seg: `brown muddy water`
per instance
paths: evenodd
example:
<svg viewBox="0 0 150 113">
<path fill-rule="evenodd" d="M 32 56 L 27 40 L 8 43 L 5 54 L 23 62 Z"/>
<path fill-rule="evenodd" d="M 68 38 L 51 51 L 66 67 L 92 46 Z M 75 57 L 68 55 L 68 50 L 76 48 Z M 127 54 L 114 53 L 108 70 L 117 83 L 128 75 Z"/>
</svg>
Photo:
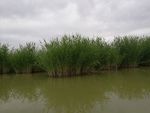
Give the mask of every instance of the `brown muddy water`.
<svg viewBox="0 0 150 113">
<path fill-rule="evenodd" d="M 144 68 L 142 69 L 137 69 L 123 70 L 115 72 L 103 72 L 98 75 L 74 77 L 66 78 L 50 78 L 45 74 L 23 75 L 0 75 L 0 113 L 150 113 L 150 68 Z"/>
</svg>

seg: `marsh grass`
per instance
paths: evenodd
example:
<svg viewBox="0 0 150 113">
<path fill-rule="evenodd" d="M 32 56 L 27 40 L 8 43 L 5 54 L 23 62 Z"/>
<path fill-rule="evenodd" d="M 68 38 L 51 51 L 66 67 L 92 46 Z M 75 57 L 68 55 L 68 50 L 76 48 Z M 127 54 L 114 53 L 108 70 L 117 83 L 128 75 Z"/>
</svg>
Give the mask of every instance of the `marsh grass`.
<svg viewBox="0 0 150 113">
<path fill-rule="evenodd" d="M 0 72 L 1 74 L 6 73 L 8 73 L 10 69 L 10 58 L 9 60 L 10 56 L 9 49 L 8 50 L 8 45 L 2 44 L 4 45 L 0 44 Z"/>
<path fill-rule="evenodd" d="M 39 56 L 39 61 L 41 65 L 41 67 L 45 67 L 46 71 L 48 71 L 49 75 L 54 76 L 68 76 L 80 74 L 87 73 L 90 68 L 91 70 L 92 66 L 93 61 L 94 62 L 95 54 L 92 47 L 92 40 L 91 40 L 87 37 L 81 37 L 80 35 L 70 36 L 65 35 L 59 40 L 57 39 L 53 41 L 49 42 L 45 42 L 45 43 L 41 51 L 41 53 Z"/>
<path fill-rule="evenodd" d="M 140 45 L 141 49 L 141 52 L 139 58 L 140 59 L 139 64 L 143 66 L 150 66 L 150 37 L 147 36 L 140 39 L 141 47 Z"/>
<path fill-rule="evenodd" d="M 28 43 L 25 45 L 20 45 L 20 47 L 16 49 L 9 49 L 7 45 L 0 45 L 0 73 L 6 73 L 12 70 L 16 73 L 29 73 L 41 71 L 45 71 L 51 76 L 57 77 L 64 76 L 69 76 L 82 75 L 84 74 L 98 72 L 102 70 L 116 70 L 120 68 L 134 68 L 140 66 L 150 66 L 150 36 L 129 36 L 117 37 L 110 43 L 108 43 L 100 37 L 95 38 L 86 37 L 79 35 L 64 35 L 62 38 L 58 39 L 57 38 L 50 41 L 44 41 L 41 45 L 41 49 L 36 49 L 35 43 Z"/>
<path fill-rule="evenodd" d="M 140 38 L 136 36 L 125 36 L 123 37 L 118 37 L 114 40 L 113 44 L 114 42 L 114 45 L 118 51 L 121 57 L 122 57 L 121 66 L 124 67 L 137 67 L 139 63 L 140 57 L 139 57 L 141 53 L 141 47 Z"/>
<path fill-rule="evenodd" d="M 17 49 L 15 49 L 11 50 L 11 55 L 10 53 L 11 57 L 11 65 L 13 69 L 15 72 L 16 73 L 31 73 L 34 65 L 37 65 L 35 64 L 36 62 L 36 52 L 35 43 L 26 43 L 26 45 L 25 46 L 19 45 L 21 46 Z"/>
</svg>

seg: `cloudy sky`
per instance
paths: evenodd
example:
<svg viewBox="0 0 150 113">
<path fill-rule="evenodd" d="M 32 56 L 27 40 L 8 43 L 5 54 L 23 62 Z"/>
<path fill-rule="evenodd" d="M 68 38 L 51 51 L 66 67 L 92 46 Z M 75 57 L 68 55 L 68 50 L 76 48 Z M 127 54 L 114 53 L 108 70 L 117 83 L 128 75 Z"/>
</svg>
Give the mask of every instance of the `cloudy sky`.
<svg viewBox="0 0 150 113">
<path fill-rule="evenodd" d="M 91 36 L 97 35 L 102 36 L 106 38 L 106 40 L 112 40 L 113 36 L 133 34 L 131 35 L 150 35 L 150 0 L 0 0 L 0 42 L 13 44 L 15 45 L 19 43 L 23 43 L 29 41 L 40 42 L 38 41 L 44 39 L 48 40 L 52 37 L 59 36 L 63 34 L 71 34 L 78 33 Z"/>
</svg>

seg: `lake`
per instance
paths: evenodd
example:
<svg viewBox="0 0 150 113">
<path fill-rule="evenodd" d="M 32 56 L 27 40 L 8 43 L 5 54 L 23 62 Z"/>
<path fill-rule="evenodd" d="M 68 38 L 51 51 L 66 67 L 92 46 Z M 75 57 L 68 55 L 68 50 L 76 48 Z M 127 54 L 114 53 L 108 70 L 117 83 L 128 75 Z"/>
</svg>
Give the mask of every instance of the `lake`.
<svg viewBox="0 0 150 113">
<path fill-rule="evenodd" d="M 150 68 L 143 68 L 141 69 L 136 69 L 124 70 L 116 71 L 102 72 L 97 75 L 80 76 L 76 77 L 62 78 L 49 78 L 45 73 L 29 75 L 22 74 L 24 75 L 0 75 L 0 113 L 150 113 Z"/>
</svg>

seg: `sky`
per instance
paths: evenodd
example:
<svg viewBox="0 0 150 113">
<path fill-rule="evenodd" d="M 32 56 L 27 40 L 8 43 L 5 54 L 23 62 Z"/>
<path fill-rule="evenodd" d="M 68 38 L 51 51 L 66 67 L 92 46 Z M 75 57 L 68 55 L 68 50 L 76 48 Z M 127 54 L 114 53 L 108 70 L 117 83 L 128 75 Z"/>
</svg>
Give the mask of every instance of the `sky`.
<svg viewBox="0 0 150 113">
<path fill-rule="evenodd" d="M 114 36 L 127 35 L 150 35 L 150 0 L 0 0 L 0 43 L 8 43 L 14 45 L 18 45 L 19 43 L 23 43 L 31 41 L 38 43 L 43 39 L 48 40 L 60 36 L 64 34 L 76 34 L 76 33 L 92 37 L 96 36 L 100 36 L 104 37 L 108 41 L 112 40 Z"/>
</svg>

